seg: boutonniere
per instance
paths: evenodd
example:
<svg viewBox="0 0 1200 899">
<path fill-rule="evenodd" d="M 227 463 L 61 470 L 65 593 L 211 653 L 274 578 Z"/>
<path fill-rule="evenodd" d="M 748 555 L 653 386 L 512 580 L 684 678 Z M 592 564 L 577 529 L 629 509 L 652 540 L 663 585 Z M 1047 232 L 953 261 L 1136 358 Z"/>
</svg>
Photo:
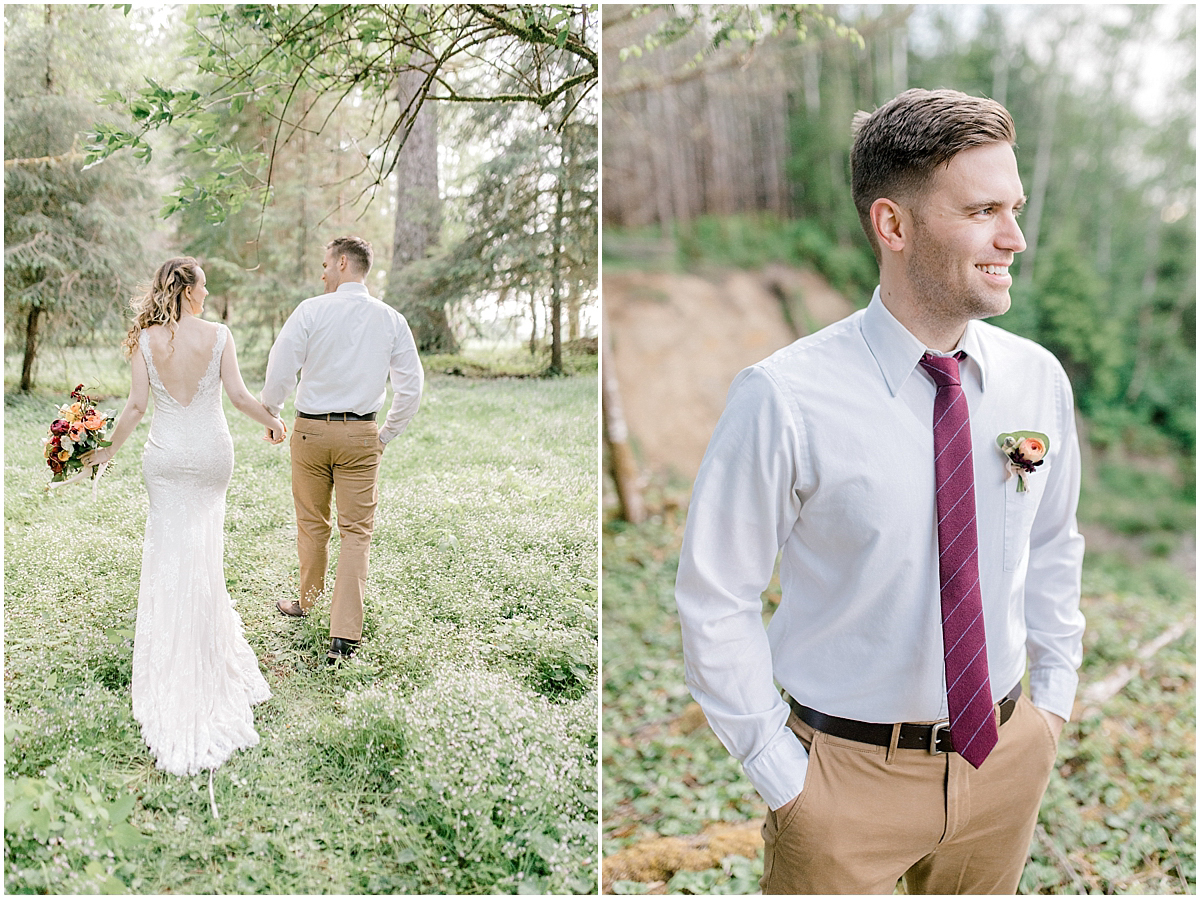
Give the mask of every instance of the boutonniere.
<svg viewBox="0 0 1200 899">
<path fill-rule="evenodd" d="M 1043 464 L 1044 458 L 1049 448 L 1049 439 L 1045 434 L 1031 431 L 1020 431 L 998 435 L 997 447 L 1006 458 L 1007 477 L 1017 475 L 1017 492 L 1023 492 L 1027 490 L 1025 478 Z"/>
</svg>

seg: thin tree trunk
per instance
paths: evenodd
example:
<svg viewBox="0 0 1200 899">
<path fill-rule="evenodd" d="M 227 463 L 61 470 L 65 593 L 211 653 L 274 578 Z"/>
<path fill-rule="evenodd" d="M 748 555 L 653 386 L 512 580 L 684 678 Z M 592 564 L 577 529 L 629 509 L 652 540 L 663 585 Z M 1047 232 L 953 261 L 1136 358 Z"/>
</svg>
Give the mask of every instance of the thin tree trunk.
<svg viewBox="0 0 1200 899">
<path fill-rule="evenodd" d="M 441 225 L 441 209 L 437 165 L 437 123 L 435 105 L 426 99 L 413 117 L 397 166 L 397 205 L 392 258 L 388 281 L 388 299 L 406 316 L 420 351 L 430 353 L 456 353 L 458 348 L 444 305 L 429 304 L 412 291 L 410 273 L 405 272 L 409 264 L 425 258 L 429 248 L 437 241 Z M 413 102 L 424 81 L 424 74 L 415 68 L 400 73 L 396 95 L 403 111 Z"/>
<path fill-rule="evenodd" d="M 609 332 L 605 326 L 602 350 L 602 397 L 604 440 L 609 450 L 610 468 L 618 496 L 618 514 L 621 519 L 637 525 L 645 520 L 646 512 L 640 488 L 636 461 L 628 440 L 628 430 L 624 419 L 619 387 L 611 356 Z"/>
<path fill-rule="evenodd" d="M 1052 162 L 1052 153 L 1055 134 L 1055 111 L 1058 93 L 1057 83 L 1054 75 L 1050 74 L 1047 79 L 1039 128 L 1034 172 L 1024 232 L 1027 247 L 1021 257 L 1018 281 L 1021 286 L 1027 288 L 1032 286 L 1040 236 L 1040 221 L 1044 206 Z"/>
<path fill-rule="evenodd" d="M 568 294 L 566 300 L 568 328 L 568 341 L 575 341 L 581 336 L 581 305 L 577 282 L 576 278 L 571 278 L 568 288 Z"/>
<path fill-rule="evenodd" d="M 551 362 L 548 372 L 555 375 L 562 374 L 562 346 L 561 329 L 562 309 L 561 286 L 563 211 L 564 190 L 562 176 L 565 166 L 565 158 L 556 189 L 551 286 L 550 330 L 551 334 Z"/>
<path fill-rule="evenodd" d="M 35 304 L 30 310 L 27 320 L 25 349 L 20 386 L 21 392 L 29 392 L 33 385 L 33 367 L 37 349 L 37 342 L 41 313 L 41 307 Z"/>
<path fill-rule="evenodd" d="M 537 308 L 537 302 L 535 294 L 531 290 L 530 297 L 531 332 L 529 344 L 529 351 L 531 356 L 536 354 L 537 348 L 537 333 L 538 329 Z"/>
</svg>

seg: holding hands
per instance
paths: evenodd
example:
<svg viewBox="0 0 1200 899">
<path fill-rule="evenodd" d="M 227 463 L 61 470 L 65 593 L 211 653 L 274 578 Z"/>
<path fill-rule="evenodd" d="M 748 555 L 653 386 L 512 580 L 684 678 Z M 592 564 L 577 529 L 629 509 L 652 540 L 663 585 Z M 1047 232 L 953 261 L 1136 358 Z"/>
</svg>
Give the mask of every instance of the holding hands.
<svg viewBox="0 0 1200 899">
<path fill-rule="evenodd" d="M 263 439 L 275 445 L 282 443 L 286 436 L 287 431 L 286 426 L 282 420 L 277 416 L 273 416 L 273 422 L 266 427 L 266 433 Z"/>
</svg>

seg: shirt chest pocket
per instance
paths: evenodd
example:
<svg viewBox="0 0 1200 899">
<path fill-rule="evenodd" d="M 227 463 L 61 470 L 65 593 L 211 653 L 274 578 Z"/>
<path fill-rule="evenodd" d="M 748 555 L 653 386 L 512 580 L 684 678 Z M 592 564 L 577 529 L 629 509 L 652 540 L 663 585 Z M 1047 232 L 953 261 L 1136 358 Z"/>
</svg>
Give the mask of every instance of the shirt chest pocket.
<svg viewBox="0 0 1200 899">
<path fill-rule="evenodd" d="M 1041 500 L 1043 487 L 1049 466 L 1048 462 L 1026 477 L 1026 491 L 1017 491 L 1017 480 L 1015 476 L 1005 482 L 1004 523 L 1004 571 L 1009 572 L 1015 571 L 1027 553 L 1033 523 Z"/>
</svg>

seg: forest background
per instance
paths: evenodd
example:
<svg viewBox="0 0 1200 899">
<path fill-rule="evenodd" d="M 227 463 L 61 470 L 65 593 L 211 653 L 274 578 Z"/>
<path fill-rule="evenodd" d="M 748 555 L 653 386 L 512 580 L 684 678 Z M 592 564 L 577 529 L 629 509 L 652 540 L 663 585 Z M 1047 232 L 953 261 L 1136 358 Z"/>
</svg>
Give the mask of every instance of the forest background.
<svg viewBox="0 0 1200 899">
<path fill-rule="evenodd" d="M 5 4 L 5 887 L 7 892 L 595 892 L 597 885 L 597 388 L 598 9 L 592 5 L 312 5 L 106 6 Z M 261 386 L 267 352 L 282 323 L 302 299 L 319 294 L 324 243 L 349 232 L 372 241 L 376 255 L 367 287 L 410 320 L 428 376 L 421 411 L 384 460 L 363 646 L 353 665 L 326 671 L 327 609 L 298 624 L 273 613 L 274 600 L 295 590 L 295 538 L 286 450 L 263 445 L 257 428 L 225 405 L 237 455 L 226 518 L 226 580 L 275 697 L 255 712 L 262 741 L 216 771 L 217 819 L 201 780 L 156 772 L 130 712 L 129 681 L 145 499 L 136 449 L 125 449 L 98 487 L 49 492 L 40 438 L 78 382 L 105 408 L 120 408 L 130 377 L 118 347 L 128 325 L 127 303 L 169 256 L 196 255 L 208 275 L 207 317 L 230 325 L 248 388 Z M 128 443 L 144 443 L 149 415 Z"/>
<path fill-rule="evenodd" d="M 816 328 L 811 299 L 789 271 L 818 273 L 849 309 L 865 306 L 879 276 L 850 198 L 848 157 L 852 113 L 875 108 L 907 87 L 951 87 L 1001 100 L 1017 121 L 1019 169 L 1029 201 L 1021 222 L 1029 248 L 1017 257 L 1012 310 L 993 322 L 1044 344 L 1062 360 L 1074 384 L 1086 462 L 1079 520 L 1088 540 L 1083 603 L 1088 622 L 1079 703 L 1060 744 L 1059 776 L 1052 779 L 1022 885 L 1022 892 L 1194 892 L 1195 572 L 1195 11 L 1193 6 L 719 6 L 604 7 L 603 261 L 607 352 L 616 354 L 617 384 L 605 363 L 606 519 L 603 541 L 604 729 L 602 749 L 605 889 L 617 892 L 754 892 L 761 869 L 761 801 L 708 728 L 685 687 L 672 589 L 693 466 L 664 462 L 663 447 L 684 459 L 684 440 L 655 433 L 653 417 L 613 414 L 657 397 L 664 418 L 699 391 L 637 375 L 638 315 L 685 340 L 704 328 L 699 295 L 725 298 L 728 310 L 704 336 L 732 346 L 762 323 L 746 313 L 751 282 L 795 337 Z M 711 394 L 716 414 L 737 366 L 719 373 L 698 362 L 689 376 Z M 780 598 L 776 581 L 763 597 L 766 618 Z M 696 403 L 672 420 L 709 415 Z M 721 315 L 715 298 L 702 314 Z"/>
</svg>

